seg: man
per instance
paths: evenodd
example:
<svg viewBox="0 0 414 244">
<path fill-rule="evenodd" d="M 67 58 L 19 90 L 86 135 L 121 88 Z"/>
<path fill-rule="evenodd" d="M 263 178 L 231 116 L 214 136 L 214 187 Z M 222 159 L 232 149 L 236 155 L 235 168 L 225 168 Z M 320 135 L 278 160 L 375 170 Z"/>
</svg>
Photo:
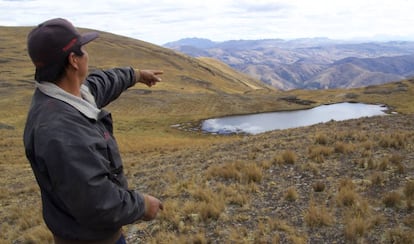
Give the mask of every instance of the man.
<svg viewBox="0 0 414 244">
<path fill-rule="evenodd" d="M 162 74 L 162 71 L 139 70 L 131 68 L 119 68 L 103 71 L 97 71 L 88 75 L 88 54 L 83 46 L 98 37 L 98 33 L 90 32 L 81 35 L 69 21 L 60 18 L 49 20 L 37 26 L 28 34 L 28 52 L 35 66 L 36 89 L 34 93 L 24 132 L 24 144 L 27 156 L 41 191 L 43 215 L 46 224 L 53 234 L 55 243 L 126 243 L 121 231 L 121 227 L 139 220 L 153 220 L 163 205 L 157 198 L 128 189 L 117 144 L 113 135 L 111 114 L 101 108 L 117 98 L 123 91 L 139 82 L 151 86 L 162 80 L 156 76 Z"/>
</svg>

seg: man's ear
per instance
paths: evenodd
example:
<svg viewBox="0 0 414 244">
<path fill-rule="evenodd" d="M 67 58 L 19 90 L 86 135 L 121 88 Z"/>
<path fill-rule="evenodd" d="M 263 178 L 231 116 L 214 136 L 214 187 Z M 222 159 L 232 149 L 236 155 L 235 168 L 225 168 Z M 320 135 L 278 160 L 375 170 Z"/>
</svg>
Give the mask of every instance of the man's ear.
<svg viewBox="0 0 414 244">
<path fill-rule="evenodd" d="M 76 71 L 79 67 L 78 61 L 79 61 L 77 54 L 76 56 L 74 52 L 71 52 L 68 57 L 68 62 L 70 66 L 72 66 Z"/>
</svg>

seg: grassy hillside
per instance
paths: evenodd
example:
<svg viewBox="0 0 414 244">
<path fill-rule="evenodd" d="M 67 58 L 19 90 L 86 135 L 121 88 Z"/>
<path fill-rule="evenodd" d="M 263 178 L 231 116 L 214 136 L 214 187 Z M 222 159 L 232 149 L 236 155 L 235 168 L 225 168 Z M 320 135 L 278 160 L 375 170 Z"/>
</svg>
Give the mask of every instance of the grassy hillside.
<svg viewBox="0 0 414 244">
<path fill-rule="evenodd" d="M 348 90 L 321 90 L 315 91 L 295 90 L 287 92 L 276 91 L 232 70 L 217 61 L 209 59 L 194 59 L 148 43 L 102 32 L 101 38 L 87 46 L 91 68 L 132 65 L 141 68 L 164 69 L 163 82 L 151 89 L 138 85 L 124 93 L 121 98 L 106 108 L 113 113 L 115 129 L 131 188 L 158 196 L 165 202 L 165 210 L 155 221 L 127 226 L 125 231 L 131 243 L 182 243 L 186 241 L 197 243 L 330 243 L 334 242 L 397 243 L 409 243 L 413 240 L 414 216 L 413 212 L 414 190 L 414 119 L 414 81 L 407 80 L 384 85 Z M 49 243 L 52 239 L 41 218 L 40 193 L 25 157 L 22 142 L 22 133 L 33 88 L 32 79 L 33 69 L 25 51 L 25 37 L 30 28 L 0 27 L 0 140 L 0 243 Z M 196 128 L 202 119 L 225 115 L 296 109 L 310 107 L 306 101 L 312 101 L 311 105 L 349 101 L 386 104 L 399 114 L 395 115 L 321 124 L 308 127 L 271 132 L 253 136 L 234 135 L 230 136 L 207 135 L 194 130 L 180 130 L 170 125 L 184 124 L 189 128 Z"/>
</svg>

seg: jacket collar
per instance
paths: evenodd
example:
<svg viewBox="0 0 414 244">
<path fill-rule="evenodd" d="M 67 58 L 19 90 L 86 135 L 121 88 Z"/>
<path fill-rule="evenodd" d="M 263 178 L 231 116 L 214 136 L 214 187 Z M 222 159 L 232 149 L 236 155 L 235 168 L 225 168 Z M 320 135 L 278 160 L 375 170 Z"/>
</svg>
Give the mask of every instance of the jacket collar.
<svg viewBox="0 0 414 244">
<path fill-rule="evenodd" d="M 98 120 L 98 116 L 101 111 L 97 107 L 94 96 L 91 93 L 89 89 L 86 85 L 82 84 L 81 89 L 81 94 L 82 98 L 73 95 L 65 91 L 58 86 L 53 83 L 49 82 L 44 82 L 40 83 L 36 81 L 36 88 L 40 90 L 44 94 L 67 103 L 72 106 L 85 116 L 91 119 Z"/>
</svg>

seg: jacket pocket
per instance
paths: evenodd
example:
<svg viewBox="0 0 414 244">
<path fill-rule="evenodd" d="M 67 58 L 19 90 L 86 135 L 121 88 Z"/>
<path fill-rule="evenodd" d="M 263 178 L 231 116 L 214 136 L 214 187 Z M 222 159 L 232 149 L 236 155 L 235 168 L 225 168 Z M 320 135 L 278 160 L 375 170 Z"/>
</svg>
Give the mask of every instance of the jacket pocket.
<svg viewBox="0 0 414 244">
<path fill-rule="evenodd" d="M 109 178 L 115 183 L 120 186 L 125 187 L 127 186 L 126 180 L 123 173 L 123 166 L 122 162 L 116 142 L 113 140 L 108 140 L 107 148 L 107 152 L 108 158 L 110 162 L 110 174 Z"/>
</svg>

